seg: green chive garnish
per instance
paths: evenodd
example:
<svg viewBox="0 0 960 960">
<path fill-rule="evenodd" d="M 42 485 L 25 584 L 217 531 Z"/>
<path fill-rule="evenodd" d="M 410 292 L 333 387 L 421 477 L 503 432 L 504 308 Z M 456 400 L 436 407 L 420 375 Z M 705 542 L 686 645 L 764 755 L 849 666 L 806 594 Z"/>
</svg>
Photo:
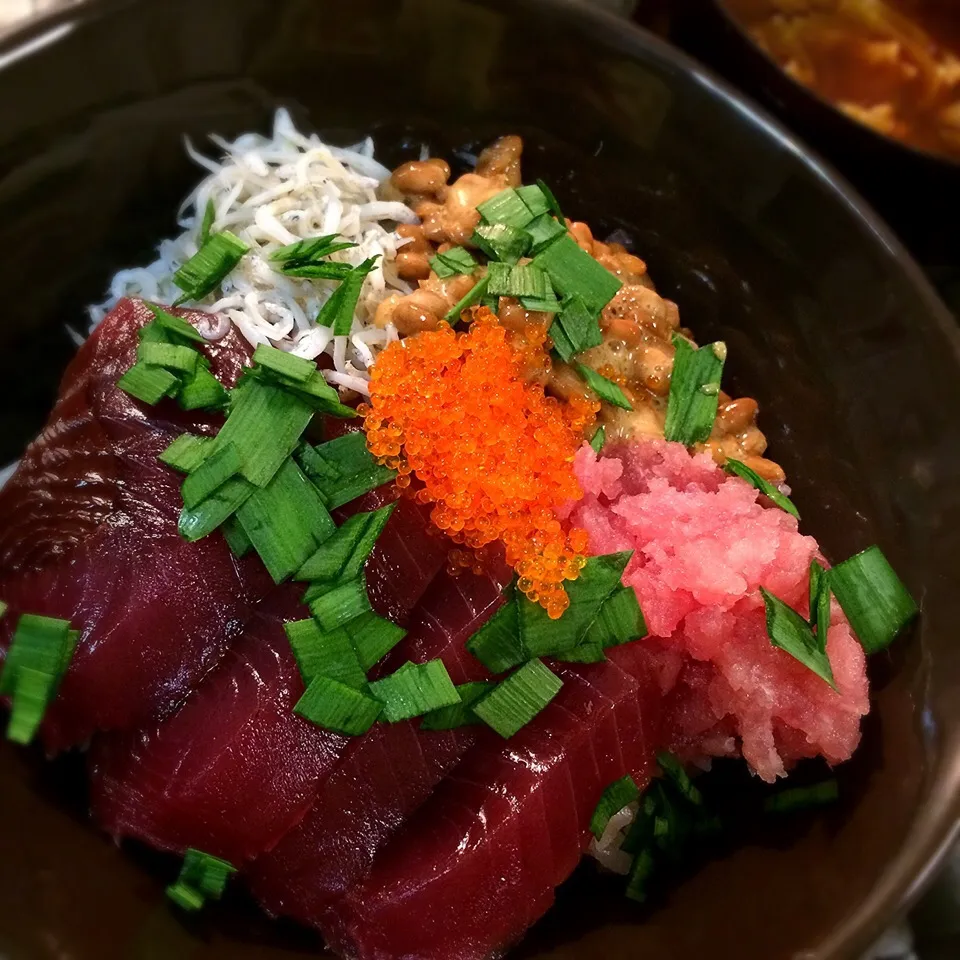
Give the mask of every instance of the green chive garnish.
<svg viewBox="0 0 960 960">
<path fill-rule="evenodd" d="M 397 505 L 393 503 L 375 511 L 356 514 L 339 527 L 297 571 L 297 580 L 350 580 L 359 576 L 369 555 Z"/>
<path fill-rule="evenodd" d="M 503 673 L 527 659 L 520 637 L 519 626 L 519 613 L 515 595 L 512 586 L 507 592 L 507 603 L 498 610 L 467 642 L 467 649 L 494 674 Z"/>
<path fill-rule="evenodd" d="M 493 260 L 501 261 L 510 264 L 516 264 L 519 259 L 527 253 L 530 248 L 532 239 L 527 231 L 501 223 L 492 224 L 482 223 L 477 226 L 471 241 Z"/>
<path fill-rule="evenodd" d="M 199 363 L 194 373 L 183 378 L 177 397 L 178 402 L 182 409 L 189 411 L 198 409 L 215 410 L 222 410 L 227 404 L 229 400 L 229 394 L 216 378 Z"/>
<path fill-rule="evenodd" d="M 633 410 L 632 404 L 617 384 L 597 373 L 582 363 L 576 363 L 575 367 L 590 388 L 598 395 L 601 400 L 626 410 Z"/>
<path fill-rule="evenodd" d="M 550 188 L 543 180 L 538 178 L 535 183 L 539 188 L 547 204 L 549 212 L 555 217 L 558 222 L 566 228 L 566 221 L 564 215 L 557 199 Z"/>
<path fill-rule="evenodd" d="M 153 366 L 165 368 L 175 373 L 192 374 L 196 371 L 199 354 L 189 347 L 165 343 L 146 341 L 139 345 L 137 353 L 140 362 Z"/>
<path fill-rule="evenodd" d="M 154 304 L 149 303 L 145 304 L 155 317 L 154 321 L 141 329 L 140 333 L 144 335 L 143 339 L 149 339 L 150 335 L 145 332 L 151 328 L 166 335 L 169 342 L 179 342 L 187 344 L 201 344 L 205 343 L 204 339 L 197 329 L 182 318 L 173 314 Z"/>
<path fill-rule="evenodd" d="M 726 354 L 726 345 L 719 341 L 697 349 L 684 337 L 678 335 L 673 338 L 676 350 L 672 372 L 664 431 L 666 439 L 690 446 L 708 439 L 716 418 L 721 378 Z"/>
<path fill-rule="evenodd" d="M 423 664 L 406 663 L 394 673 L 378 681 L 368 684 L 370 695 L 383 702 L 383 718 L 389 722 L 397 722 L 426 714 L 444 707 L 448 707 L 460 703 L 460 698 L 441 660 L 436 659 Z"/>
<path fill-rule="evenodd" d="M 161 367 L 152 366 L 142 362 L 137 362 L 118 379 L 117 386 L 131 396 L 149 405 L 155 405 L 164 397 L 174 395 L 180 385 L 180 380 L 176 375 Z"/>
<path fill-rule="evenodd" d="M 285 623 L 284 627 L 304 682 L 307 686 L 317 676 L 324 676 L 344 684 L 359 691 L 366 684 L 366 676 L 350 637 L 344 628 L 339 628 L 329 632 L 323 631 L 313 619 Z"/>
<path fill-rule="evenodd" d="M 757 489 L 776 505 L 796 518 L 800 518 L 797 508 L 787 496 L 782 493 L 771 483 L 762 477 L 741 461 L 729 457 L 724 465 L 725 470 L 738 476 L 745 480 Z"/>
<path fill-rule="evenodd" d="M 810 618 L 811 627 L 815 628 L 818 635 L 825 638 L 829 629 L 831 618 L 831 593 L 829 572 L 814 559 L 810 566 L 809 600 Z"/>
<path fill-rule="evenodd" d="M 565 224 L 555 219 L 548 214 L 544 214 L 532 221 L 526 228 L 526 232 L 530 240 L 529 255 L 534 257 L 567 233 Z"/>
<path fill-rule="evenodd" d="M 406 635 L 406 630 L 372 612 L 368 612 L 357 617 L 345 624 L 343 629 L 347 632 L 356 651 L 359 660 L 364 671 L 369 670 L 386 656 Z"/>
<path fill-rule="evenodd" d="M 788 788 L 775 793 L 764 800 L 763 808 L 765 813 L 785 813 L 814 808 L 830 804 L 839 799 L 839 788 L 836 779 L 831 779 L 812 786 Z"/>
<path fill-rule="evenodd" d="M 37 732 L 47 707 L 54 698 L 62 678 L 69 666 L 80 632 L 72 630 L 69 621 L 24 613 L 17 622 L 0 677 L 0 693 L 13 699 L 7 731 L 8 739 L 21 744 L 29 743 Z"/>
<path fill-rule="evenodd" d="M 324 258 L 336 252 L 356 247 L 355 243 L 346 241 L 336 242 L 337 233 L 294 242 L 275 251 L 271 254 L 269 259 L 273 262 L 282 264 L 280 271 L 290 275 L 288 271 L 303 267 L 320 263 Z"/>
<path fill-rule="evenodd" d="M 230 478 L 238 473 L 240 465 L 240 458 L 235 446 L 229 443 L 221 446 L 209 453 L 202 462 L 189 473 L 182 486 L 183 506 L 189 510 L 195 507 L 211 495 Z"/>
<path fill-rule="evenodd" d="M 477 681 L 457 685 L 456 690 L 461 702 L 426 713 L 419 729 L 437 731 L 455 729 L 465 726 L 476 725 L 482 722 L 472 709 L 474 703 L 493 689 L 494 683 L 490 681 Z"/>
<path fill-rule="evenodd" d="M 595 619 L 586 632 L 581 643 L 598 645 L 602 649 L 634 641 L 647 635 L 648 630 L 634 588 L 629 586 L 621 585 L 616 587 L 603 603 Z"/>
<path fill-rule="evenodd" d="M 511 297 L 546 299 L 552 297 L 553 293 L 546 273 L 531 264 L 513 265 L 491 261 L 487 267 L 488 290 L 491 295 Z"/>
<path fill-rule="evenodd" d="M 207 202 L 201 222 L 198 237 L 198 248 L 201 248 L 208 242 L 216 216 L 215 206 L 211 197 Z"/>
<path fill-rule="evenodd" d="M 281 582 L 295 573 L 323 542 L 333 535 L 335 526 L 317 491 L 292 459 L 287 459 L 267 486 L 254 492 L 238 510 L 237 517 L 245 532 L 276 583 Z"/>
<path fill-rule="evenodd" d="M 350 736 L 358 736 L 367 732 L 380 715 L 383 705 L 378 701 L 342 683 L 324 676 L 315 676 L 294 708 L 294 712 L 315 725 Z"/>
<path fill-rule="evenodd" d="M 200 301 L 219 286 L 224 278 L 233 270 L 250 248 L 233 234 L 227 231 L 210 236 L 197 253 L 186 262 L 173 276 L 173 281 L 184 293 L 177 304 L 190 300 Z"/>
<path fill-rule="evenodd" d="M 231 516 L 222 524 L 222 532 L 232 553 L 237 557 L 243 557 L 253 549 L 253 545 L 236 516 Z"/>
<path fill-rule="evenodd" d="M 185 910 L 192 912 L 199 910 L 207 900 L 219 900 L 222 896 L 229 878 L 237 870 L 228 862 L 195 849 L 191 848 L 186 851 L 183 864 L 177 881 L 166 889 L 167 896 Z"/>
<path fill-rule="evenodd" d="M 547 195 L 541 185 L 542 181 L 538 180 L 536 184 L 521 186 L 516 188 L 516 193 L 524 203 L 533 218 L 547 214 L 551 208 Z"/>
<path fill-rule="evenodd" d="M 485 275 L 455 306 L 446 314 L 445 318 L 452 326 L 456 326 L 460 321 L 464 311 L 480 302 L 487 295 L 487 291 L 489 284 L 489 275 Z"/>
<path fill-rule="evenodd" d="M 350 334 L 359 297 L 365 278 L 374 268 L 379 255 L 367 259 L 357 267 L 349 268 L 340 285 L 321 309 L 316 319 L 317 325 L 331 328 L 335 336 L 346 336 Z"/>
<path fill-rule="evenodd" d="M 507 740 L 528 723 L 550 703 L 562 687 L 562 680 L 538 659 L 533 659 L 526 663 L 500 683 L 489 693 L 474 703 L 473 709 L 476 715 Z"/>
<path fill-rule="evenodd" d="M 278 375 L 284 380 L 301 385 L 307 383 L 317 371 L 316 365 L 311 361 L 304 358 L 298 357 L 270 345 L 261 344 L 256 347 L 253 357 L 253 362 Z"/>
<path fill-rule="evenodd" d="M 477 209 L 486 224 L 504 224 L 517 228 L 523 228 L 537 216 L 524 201 L 517 190 L 513 188 L 509 188 L 478 205 Z"/>
<path fill-rule="evenodd" d="M 325 631 L 331 631 L 364 614 L 371 612 L 365 579 L 362 575 L 356 579 L 342 583 L 334 583 L 320 582 L 312 584 L 305 597 L 311 612 Z"/>
<path fill-rule="evenodd" d="M 210 446 L 213 442 L 213 438 L 185 433 L 176 438 L 160 455 L 158 459 L 172 468 L 184 473 L 188 473 L 200 466 L 208 454 Z"/>
<path fill-rule="evenodd" d="M 359 430 L 315 447 L 303 445 L 296 454 L 299 463 L 318 489 L 329 509 L 333 510 L 393 480 L 396 475 L 394 470 L 378 464 L 368 450 L 364 433 Z"/>
<path fill-rule="evenodd" d="M 826 635 L 815 634 L 806 620 L 781 600 L 761 587 L 766 609 L 766 622 L 768 635 L 773 645 L 785 651 L 836 689 L 831 666 L 826 653 Z"/>
<path fill-rule="evenodd" d="M 623 285 L 620 280 L 579 247 L 568 234 L 556 240 L 534 258 L 532 263 L 547 272 L 555 290 L 564 297 L 579 296 L 592 316 L 597 317 Z"/>
<path fill-rule="evenodd" d="M 673 783 L 679 792 L 683 796 L 694 805 L 698 806 L 703 803 L 703 797 L 700 791 L 693 783 L 680 762 L 669 753 L 662 752 L 657 755 L 657 761 L 663 772 Z"/>
<path fill-rule="evenodd" d="M 591 439 L 590 444 L 595 453 L 599 454 L 603 447 L 605 440 L 605 428 L 601 425 L 595 432 Z"/>
<path fill-rule="evenodd" d="M 443 279 L 462 274 L 470 274 L 479 267 L 478 263 L 467 249 L 460 246 L 435 255 L 430 258 L 430 265 L 438 278 Z"/>
<path fill-rule="evenodd" d="M 919 609 L 906 587 L 886 559 L 879 547 L 872 546 L 832 568 L 828 573 L 830 587 L 866 652 L 872 654 L 887 648 L 905 626 L 918 615 Z"/>
<path fill-rule="evenodd" d="M 213 494 L 192 509 L 183 508 L 179 520 L 178 529 L 181 536 L 189 542 L 193 542 L 210 534 L 235 513 L 240 507 L 258 488 L 240 476 L 234 476 L 221 485 Z"/>
<path fill-rule="evenodd" d="M 626 775 L 607 786 L 600 799 L 590 821 L 590 829 L 596 839 L 601 839 L 612 816 L 617 813 L 629 804 L 638 801 L 640 794 L 639 789 L 631 776 Z"/>
</svg>

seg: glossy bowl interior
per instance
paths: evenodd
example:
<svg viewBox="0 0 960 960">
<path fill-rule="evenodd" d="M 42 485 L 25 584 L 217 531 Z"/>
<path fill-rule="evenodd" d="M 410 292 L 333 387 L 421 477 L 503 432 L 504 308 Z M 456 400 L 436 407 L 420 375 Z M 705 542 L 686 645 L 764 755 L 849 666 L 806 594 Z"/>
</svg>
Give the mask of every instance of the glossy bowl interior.
<svg viewBox="0 0 960 960">
<path fill-rule="evenodd" d="M 300 124 L 344 143 L 372 132 L 387 164 L 417 155 L 422 143 L 449 157 L 509 130 L 527 137 L 526 176 L 548 179 L 568 214 L 591 221 L 599 234 L 626 229 L 663 291 L 679 302 L 683 318 L 704 340 L 722 336 L 730 345 L 729 384 L 758 398 L 774 454 L 786 469 L 807 529 L 837 559 L 878 541 L 923 603 L 924 618 L 891 653 L 874 658 L 874 706 L 858 757 L 839 771 L 843 801 L 825 814 L 757 828 L 643 909 L 622 900 L 617 885 L 578 876 L 515 954 L 520 957 L 780 960 L 857 957 L 913 894 L 953 832 L 960 791 L 960 648 L 955 642 L 960 600 L 955 584 L 960 550 L 960 370 L 955 326 L 910 260 L 869 211 L 780 128 L 682 57 L 636 29 L 567 1 L 355 0 L 348 4 L 295 0 L 106 0 L 36 28 L 46 45 L 0 70 L 0 287 L 8 292 L 0 355 L 2 456 L 12 459 L 43 422 L 72 346 L 64 325 L 84 326 L 83 304 L 99 299 L 114 268 L 145 261 L 158 239 L 175 232 L 176 206 L 200 174 L 184 155 L 182 138 L 266 128 L 276 105 L 289 105 Z M 282 958 L 319 949 L 312 934 L 262 919 L 240 891 L 187 925 L 166 906 L 162 893 L 177 864 L 134 848 L 116 849 L 85 822 L 81 755 L 45 765 L 37 754 L 0 749 L 0 954 L 17 958 Z"/>
</svg>

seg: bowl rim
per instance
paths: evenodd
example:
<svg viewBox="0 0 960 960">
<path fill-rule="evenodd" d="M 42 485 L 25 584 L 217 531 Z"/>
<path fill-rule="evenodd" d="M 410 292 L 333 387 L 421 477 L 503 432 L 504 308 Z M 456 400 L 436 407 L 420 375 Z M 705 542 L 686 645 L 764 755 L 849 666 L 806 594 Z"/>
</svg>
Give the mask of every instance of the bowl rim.
<svg viewBox="0 0 960 960">
<path fill-rule="evenodd" d="M 558 15 L 588 31 L 602 46 L 635 59 L 652 58 L 663 67 L 681 72 L 787 151 L 866 229 L 868 239 L 886 249 L 916 292 L 932 322 L 950 345 L 960 366 L 960 325 L 915 259 L 883 219 L 835 167 L 752 98 L 693 57 L 630 20 L 582 0 L 510 0 L 516 4 Z M 812 952 L 797 954 L 794 960 L 841 960 L 856 957 L 868 950 L 897 918 L 903 916 L 929 885 L 960 838 L 960 733 L 954 738 L 957 754 L 952 763 L 944 764 L 942 791 L 915 819 L 899 851 L 878 876 L 871 891 Z M 83 23 L 140 5 L 145 0 L 73 0 L 73 4 L 62 9 L 37 13 L 0 35 L 0 71 L 55 44 Z M 492 0 L 467 0 L 472 3 L 489 4 Z"/>
<path fill-rule="evenodd" d="M 787 72 L 768 51 L 763 48 L 750 33 L 749 28 L 729 8 L 728 0 L 708 0 L 726 23 L 768 66 L 785 80 L 797 94 L 804 95 L 835 116 L 882 143 L 888 148 L 902 151 L 917 161 L 936 164 L 948 170 L 960 171 L 960 158 L 923 149 L 877 129 L 847 114 L 838 105 L 814 88 L 806 85 Z"/>
</svg>

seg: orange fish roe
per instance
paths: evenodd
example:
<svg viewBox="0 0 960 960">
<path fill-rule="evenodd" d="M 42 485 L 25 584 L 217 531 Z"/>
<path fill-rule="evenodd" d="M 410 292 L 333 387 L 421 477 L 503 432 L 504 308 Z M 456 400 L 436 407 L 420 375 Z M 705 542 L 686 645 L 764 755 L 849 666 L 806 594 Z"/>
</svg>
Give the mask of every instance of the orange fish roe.
<svg viewBox="0 0 960 960">
<path fill-rule="evenodd" d="M 399 470 L 398 485 L 409 486 L 411 474 L 423 485 L 416 495 L 423 503 L 434 503 L 432 521 L 456 541 L 475 551 L 498 540 L 504 544 L 507 562 L 517 571 L 519 589 L 558 619 L 570 603 L 562 581 L 576 579 L 583 565 L 588 538 L 584 530 L 563 531 L 554 508 L 582 494 L 573 472 L 573 459 L 598 411 L 600 403 L 577 398 L 565 403 L 549 396 L 525 374 L 545 364 L 546 326 L 532 326 L 523 335 L 508 333 L 489 310 L 476 307 L 469 331 L 456 334 L 448 325 L 392 344 L 381 353 L 372 372 L 370 404 L 361 406 L 369 448 L 378 461 Z M 460 564 L 473 565 L 461 552 Z"/>
</svg>

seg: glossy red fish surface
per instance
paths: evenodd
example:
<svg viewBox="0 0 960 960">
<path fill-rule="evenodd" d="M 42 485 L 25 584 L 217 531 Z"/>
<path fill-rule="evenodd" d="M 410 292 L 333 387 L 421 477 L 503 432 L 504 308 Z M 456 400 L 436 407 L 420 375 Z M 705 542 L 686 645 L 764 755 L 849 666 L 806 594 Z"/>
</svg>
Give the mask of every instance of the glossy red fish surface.
<svg viewBox="0 0 960 960">
<path fill-rule="evenodd" d="M 248 880 L 255 895 L 270 912 L 285 915 L 323 928 L 337 900 L 368 873 L 379 852 L 392 834 L 429 796 L 449 770 L 473 745 L 482 731 L 476 726 L 450 731 L 423 731 L 413 722 L 377 726 L 349 748 L 334 774 L 327 780 L 304 819 L 270 852 L 253 864 Z M 483 676 L 483 666 L 466 652 L 465 642 L 503 603 L 502 591 L 512 574 L 505 566 L 488 575 L 439 575 L 415 612 L 408 637 L 382 668 L 385 672 L 409 659 L 420 663 L 439 657 L 456 683 Z"/>
<path fill-rule="evenodd" d="M 64 375 L 59 399 L 42 434 L 28 448 L 16 473 L 0 493 L 0 596 L 14 613 L 38 613 L 70 620 L 82 633 L 72 664 L 45 719 L 41 736 L 51 752 L 86 741 L 97 730 L 129 727 L 170 710 L 220 660 L 271 583 L 253 558 L 238 563 L 219 534 L 189 545 L 177 533 L 181 477 L 156 458 L 183 430 L 211 433 L 222 418 L 184 413 L 171 401 L 149 409 L 117 388 L 116 381 L 135 361 L 138 329 L 153 317 L 143 304 L 126 299 L 106 318 L 82 348 Z M 215 375 L 228 385 L 236 380 L 250 351 L 233 333 L 207 349 Z M 13 616 L 4 623 L 7 640 Z"/>
<path fill-rule="evenodd" d="M 347 956 L 367 960 L 406 957 L 422 960 L 478 960 L 503 954 L 551 906 L 555 888 L 569 876 L 589 842 L 589 820 L 605 786 L 629 772 L 642 788 L 652 773 L 658 732 L 659 694 L 642 650 L 623 650 L 610 663 L 556 667 L 565 684 L 554 701 L 509 741 L 484 735 L 388 843 L 368 875 L 338 903 L 327 933 L 333 947 Z"/>
</svg>

